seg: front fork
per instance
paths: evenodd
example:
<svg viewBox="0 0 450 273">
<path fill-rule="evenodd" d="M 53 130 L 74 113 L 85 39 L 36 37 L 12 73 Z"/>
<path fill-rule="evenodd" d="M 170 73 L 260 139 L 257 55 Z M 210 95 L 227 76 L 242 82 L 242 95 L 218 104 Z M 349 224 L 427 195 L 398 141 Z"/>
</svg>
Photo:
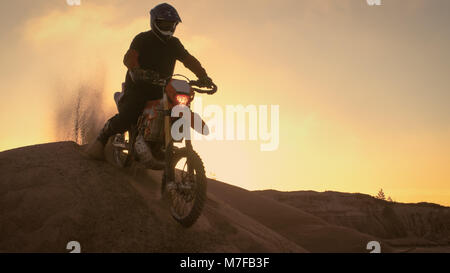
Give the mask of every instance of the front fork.
<svg viewBox="0 0 450 273">
<path fill-rule="evenodd" d="M 165 148 L 165 157 L 166 163 L 165 165 L 166 181 L 175 181 L 175 166 L 172 166 L 172 162 L 174 151 L 174 144 L 171 135 L 171 112 L 169 108 L 168 99 L 166 94 L 164 91 L 163 98 L 163 104 L 164 122 Z M 192 155 L 193 148 L 191 140 L 185 139 L 185 145 L 188 150 L 188 156 Z M 189 157 L 186 159 L 189 160 Z M 188 167 L 189 169 L 189 164 Z"/>
<path fill-rule="evenodd" d="M 165 162 L 166 160 L 165 169 L 165 175 L 166 181 L 163 182 L 172 181 L 174 181 L 175 176 L 174 173 L 174 168 L 171 167 L 172 164 L 171 164 L 173 156 L 173 147 L 174 147 L 170 132 L 170 124 L 171 114 L 169 110 L 169 108 L 167 95 L 164 91 L 163 96 L 163 105 L 164 121 L 164 125 L 165 147 Z"/>
</svg>

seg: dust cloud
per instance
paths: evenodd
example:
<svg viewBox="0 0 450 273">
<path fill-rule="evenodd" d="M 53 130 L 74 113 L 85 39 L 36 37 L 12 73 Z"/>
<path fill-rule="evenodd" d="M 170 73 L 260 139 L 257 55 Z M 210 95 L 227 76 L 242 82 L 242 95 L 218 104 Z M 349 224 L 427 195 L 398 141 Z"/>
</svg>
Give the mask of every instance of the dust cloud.
<svg viewBox="0 0 450 273">
<path fill-rule="evenodd" d="M 55 93 L 54 102 L 55 107 L 54 118 L 54 126 L 55 138 L 60 141 L 73 141 L 81 145 L 86 144 L 95 139 L 107 118 L 105 111 L 105 106 L 103 102 L 105 91 L 103 84 L 99 84 L 92 81 L 86 81 L 73 88 L 67 87 L 62 87 L 54 88 Z"/>
</svg>

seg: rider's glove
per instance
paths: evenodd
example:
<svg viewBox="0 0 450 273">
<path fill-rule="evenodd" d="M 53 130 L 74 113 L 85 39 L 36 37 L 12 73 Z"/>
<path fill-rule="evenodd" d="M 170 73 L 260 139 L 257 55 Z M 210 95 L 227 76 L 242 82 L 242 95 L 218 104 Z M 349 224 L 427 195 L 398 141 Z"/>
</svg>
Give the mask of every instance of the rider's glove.
<svg viewBox="0 0 450 273">
<path fill-rule="evenodd" d="M 160 80 L 161 80 L 159 73 L 155 71 L 151 70 L 146 70 L 138 68 L 134 68 L 130 70 L 130 75 L 134 83 L 135 82 L 136 83 L 140 81 L 145 81 L 149 83 L 160 84 Z"/>
<path fill-rule="evenodd" d="M 145 79 L 146 71 L 140 68 L 134 68 L 129 70 L 129 73 L 133 82 L 138 83 L 136 82 L 141 81 Z"/>
<path fill-rule="evenodd" d="M 156 83 L 160 80 L 161 80 L 160 74 L 158 72 L 151 70 L 146 70 L 146 74 L 145 77 L 146 77 L 145 79 L 153 82 Z"/>
<path fill-rule="evenodd" d="M 213 84 L 213 82 L 211 78 L 207 76 L 203 76 L 201 77 L 200 77 L 198 82 L 199 84 L 200 85 L 206 87 L 211 87 Z"/>
</svg>

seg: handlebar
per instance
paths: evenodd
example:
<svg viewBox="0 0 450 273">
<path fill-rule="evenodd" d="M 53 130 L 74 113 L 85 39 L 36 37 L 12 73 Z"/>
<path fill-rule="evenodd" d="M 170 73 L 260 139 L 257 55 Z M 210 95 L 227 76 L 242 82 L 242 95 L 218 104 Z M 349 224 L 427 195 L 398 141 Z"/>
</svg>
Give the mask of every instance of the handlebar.
<svg viewBox="0 0 450 273">
<path fill-rule="evenodd" d="M 190 80 L 186 77 L 182 75 L 176 74 L 169 77 L 165 78 L 160 77 L 159 73 L 151 70 L 143 70 L 143 69 L 136 72 L 138 73 L 137 78 L 142 81 L 152 84 L 161 86 L 165 86 L 168 82 L 172 76 L 181 76 L 187 79 L 189 84 L 194 91 L 199 93 L 211 95 L 217 92 L 217 86 L 213 83 L 210 85 L 206 85 L 202 84 L 199 80 Z M 130 74 L 133 78 L 133 76 L 130 70 Z"/>
<path fill-rule="evenodd" d="M 213 82 L 211 86 L 207 86 L 203 85 L 197 80 L 194 81 L 189 81 L 189 85 L 191 86 L 194 91 L 199 93 L 211 95 L 217 92 L 217 87 Z M 201 87 L 199 88 L 192 87 L 194 86 Z M 209 88 L 207 89 L 200 89 L 200 88 Z"/>
</svg>

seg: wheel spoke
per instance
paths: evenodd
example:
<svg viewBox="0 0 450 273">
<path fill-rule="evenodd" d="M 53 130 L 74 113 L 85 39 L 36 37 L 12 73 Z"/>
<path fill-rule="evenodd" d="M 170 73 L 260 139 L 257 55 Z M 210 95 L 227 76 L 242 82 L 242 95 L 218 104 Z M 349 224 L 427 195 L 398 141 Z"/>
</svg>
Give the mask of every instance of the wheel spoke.
<svg viewBox="0 0 450 273">
<path fill-rule="evenodd" d="M 178 196 L 176 194 L 172 194 L 172 207 L 178 217 L 179 217 L 178 206 L 177 207 L 178 200 Z"/>
<path fill-rule="evenodd" d="M 184 208 L 183 210 L 184 206 L 183 203 L 184 201 L 182 197 L 183 196 L 179 196 L 178 201 L 179 199 L 178 206 L 179 216 L 182 218 L 184 215 Z"/>
<path fill-rule="evenodd" d="M 186 214 L 186 211 L 189 212 L 188 208 L 187 210 L 188 206 L 188 205 L 186 201 L 185 200 L 184 198 L 183 200 L 183 204 L 184 202 L 183 207 L 183 216 L 187 215 Z"/>
<path fill-rule="evenodd" d="M 187 162 L 188 162 L 186 158 L 186 161 L 181 171 L 181 172 L 182 181 L 183 183 L 186 177 L 186 172 L 184 171 L 186 167 L 187 165 L 188 167 Z M 189 169 L 189 167 L 186 168 Z"/>
</svg>

